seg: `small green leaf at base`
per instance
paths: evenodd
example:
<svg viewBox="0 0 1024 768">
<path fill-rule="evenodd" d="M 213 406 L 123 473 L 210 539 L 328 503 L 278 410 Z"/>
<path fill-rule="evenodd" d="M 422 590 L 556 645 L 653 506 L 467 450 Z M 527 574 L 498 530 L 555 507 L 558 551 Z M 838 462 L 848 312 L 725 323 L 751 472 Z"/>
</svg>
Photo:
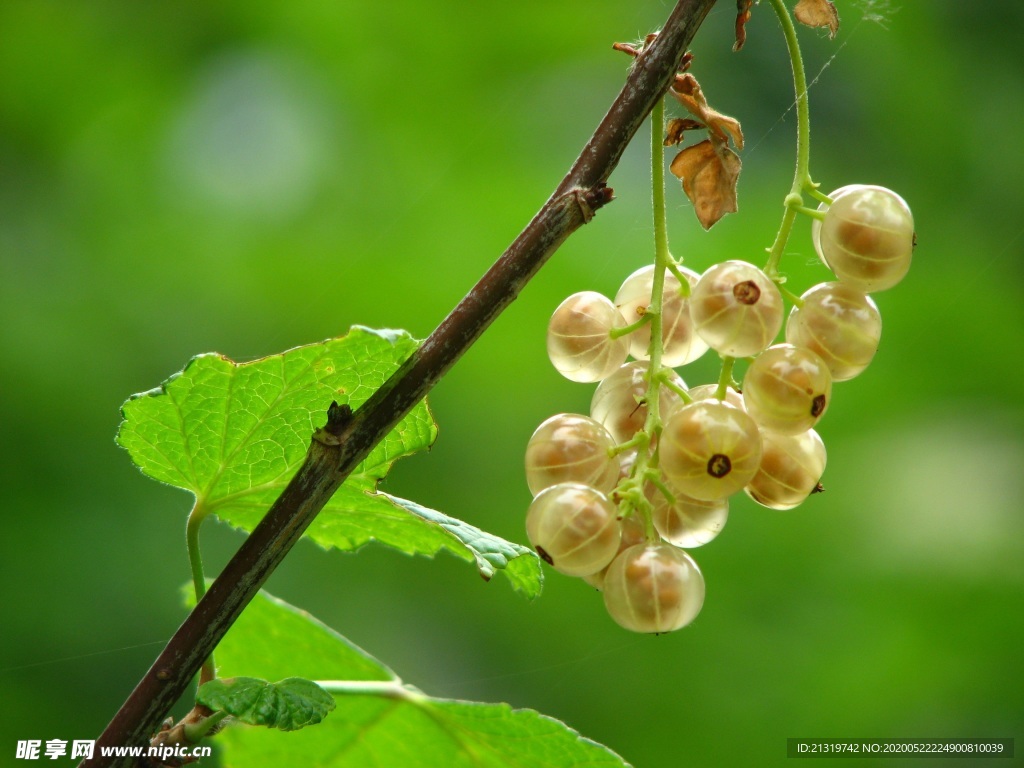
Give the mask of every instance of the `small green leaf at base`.
<svg viewBox="0 0 1024 768">
<path fill-rule="evenodd" d="M 403 682 L 390 669 L 309 614 L 260 591 L 216 649 L 219 668 L 224 674 L 253 674 L 271 678 L 297 674 L 322 681 L 321 686 L 332 694 L 338 708 L 319 726 L 286 736 L 264 728 L 228 727 L 214 739 L 221 764 L 227 768 L 277 768 L 281 766 L 316 766 L 320 768 L 365 768 L 369 766 L 398 766 L 412 768 L 628 768 L 628 763 L 606 747 L 584 737 L 564 723 L 531 710 L 513 708 L 508 705 L 471 702 L 430 697 Z"/>
<path fill-rule="evenodd" d="M 333 697 L 312 681 L 302 678 L 288 678 L 275 683 L 247 677 L 210 680 L 200 688 L 197 695 L 197 702 L 215 711 L 223 711 L 240 721 L 251 725 L 264 726 L 284 731 L 294 731 L 320 722 L 336 706 Z"/>
<path fill-rule="evenodd" d="M 338 710 L 320 726 L 289 736 L 260 729 L 230 727 L 217 736 L 218 753 L 225 768 L 267 768 L 284 765 L 317 766 L 321 768 L 364 768 L 368 766 L 399 766 L 407 768 L 625 768 L 629 765 L 618 755 L 557 720 L 527 709 L 514 709 L 508 705 L 437 699 L 425 696 L 398 696 L 344 694 L 337 696 Z"/>
</svg>

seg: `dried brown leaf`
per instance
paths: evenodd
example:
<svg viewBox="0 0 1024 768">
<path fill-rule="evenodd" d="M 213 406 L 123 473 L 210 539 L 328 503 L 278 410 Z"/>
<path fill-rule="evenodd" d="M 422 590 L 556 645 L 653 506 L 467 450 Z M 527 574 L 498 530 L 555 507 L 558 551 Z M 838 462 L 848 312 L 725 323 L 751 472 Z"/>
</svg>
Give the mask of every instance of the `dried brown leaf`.
<svg viewBox="0 0 1024 768">
<path fill-rule="evenodd" d="M 706 128 L 703 124 L 695 120 L 687 118 L 674 118 L 668 122 L 666 129 L 666 136 L 664 140 L 664 146 L 672 146 L 681 143 L 685 138 L 685 131 Z"/>
<path fill-rule="evenodd" d="M 839 17 L 834 4 L 829 0 L 799 0 L 794 10 L 794 15 L 799 22 L 811 27 L 828 27 L 830 38 L 834 38 L 839 28 Z"/>
<path fill-rule="evenodd" d="M 722 142 L 727 142 L 730 137 L 736 147 L 742 151 L 743 145 L 743 136 L 740 124 L 737 120 L 721 113 L 710 107 L 696 79 L 692 74 L 687 73 L 677 77 L 675 82 L 670 92 L 694 117 L 708 127 L 709 132 Z"/>
<path fill-rule="evenodd" d="M 693 204 L 695 212 L 702 226 L 707 230 L 726 214 L 737 211 L 736 187 L 741 167 L 741 160 L 724 142 L 708 139 L 683 150 L 675 157 L 670 167 L 671 172 L 681 179 L 684 192 Z"/>
<path fill-rule="evenodd" d="M 746 30 L 745 26 L 751 16 L 751 7 L 754 0 L 737 0 L 737 14 L 735 24 L 735 33 L 736 39 L 733 48 L 734 51 L 739 51 L 743 46 L 746 40 Z"/>
</svg>

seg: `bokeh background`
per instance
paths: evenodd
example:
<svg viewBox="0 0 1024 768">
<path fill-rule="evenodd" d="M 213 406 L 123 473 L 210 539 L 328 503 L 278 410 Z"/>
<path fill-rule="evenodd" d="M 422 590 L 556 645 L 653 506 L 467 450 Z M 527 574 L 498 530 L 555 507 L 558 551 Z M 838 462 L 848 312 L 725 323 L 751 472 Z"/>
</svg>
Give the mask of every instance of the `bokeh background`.
<svg viewBox="0 0 1024 768">
<path fill-rule="evenodd" d="M 183 617 L 177 590 L 188 578 L 183 529 L 190 498 L 140 476 L 113 440 L 124 398 L 155 386 L 200 351 L 247 360 L 342 333 L 355 323 L 427 334 L 518 232 L 554 187 L 620 87 L 628 62 L 609 45 L 657 29 L 671 3 L 600 0 L 505 3 L 264 1 L 154 3 L 5 0 L 0 6 L 0 565 L 4 616 L 0 633 L 0 763 L 12 762 L 17 738 L 88 738 L 97 735 Z M 634 636 L 616 627 L 587 585 L 549 572 L 544 595 L 531 603 L 451 557 L 418 560 L 370 546 L 354 557 L 300 545 L 267 588 L 314 613 L 432 695 L 510 702 L 560 718 L 639 765 L 782 765 L 788 736 L 1014 737 L 1024 751 L 1024 559 L 1022 397 L 1024 159 L 1017 136 L 1024 94 L 1019 38 L 1024 12 L 1012 1 L 839 2 L 844 24 L 836 41 L 801 29 L 812 87 L 812 172 L 827 190 L 855 181 L 888 185 L 912 203 L 920 239 L 912 271 L 902 285 L 876 297 L 885 321 L 881 350 L 864 376 L 840 385 L 820 430 L 828 447 L 827 492 L 790 513 L 770 512 L 741 497 L 722 536 L 694 553 L 707 579 L 707 602 L 694 625 L 666 637 Z M 569 242 L 431 395 L 441 434 L 432 452 L 399 463 L 385 487 L 513 540 L 524 541 L 523 447 L 535 426 L 552 413 L 586 410 L 593 388 L 561 380 L 545 359 L 547 316 L 565 295 L 586 288 L 613 294 L 623 278 L 652 257 L 646 138 L 642 135 L 611 180 L 619 199 Z M 671 178 L 670 226 L 673 251 L 698 271 L 726 258 L 764 260 L 792 174 L 795 129 L 790 74 L 779 28 L 767 4 L 756 8 L 743 53 L 730 52 L 734 4 L 721 2 L 698 34 L 694 71 L 715 106 L 741 119 L 747 135 L 739 212 L 705 234 Z M 800 220 L 783 265 L 797 290 L 827 278 Z M 209 573 L 217 573 L 241 537 L 213 523 L 203 534 Z M 712 379 L 716 371 L 709 359 L 681 371 L 691 385 Z"/>
</svg>

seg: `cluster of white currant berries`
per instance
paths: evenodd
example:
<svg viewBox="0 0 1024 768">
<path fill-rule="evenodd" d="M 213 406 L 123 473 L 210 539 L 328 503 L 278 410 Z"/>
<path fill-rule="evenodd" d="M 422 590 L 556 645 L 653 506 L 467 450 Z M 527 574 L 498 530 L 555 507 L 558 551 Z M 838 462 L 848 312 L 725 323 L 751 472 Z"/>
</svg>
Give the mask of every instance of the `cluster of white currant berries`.
<svg viewBox="0 0 1024 768">
<path fill-rule="evenodd" d="M 555 311 L 548 327 L 547 350 L 554 367 L 573 382 L 599 382 L 588 415 L 558 414 L 539 425 L 526 448 L 526 477 L 534 497 L 526 518 L 527 535 L 540 556 L 560 573 L 581 577 L 602 591 L 609 615 L 627 630 L 658 633 L 675 630 L 691 622 L 703 606 L 705 587 L 700 569 L 685 550 L 710 542 L 727 522 L 729 497 L 743 490 L 757 503 L 773 509 L 793 509 L 817 489 L 827 460 L 824 444 L 813 428 L 828 408 L 833 381 L 850 380 L 866 368 L 877 350 L 881 328 L 880 313 L 868 293 L 894 287 L 908 272 L 914 241 L 913 217 L 906 203 L 894 192 L 877 186 L 853 185 L 834 191 L 812 229 L 815 249 L 838 280 L 815 285 L 796 300 L 785 324 L 785 343 L 773 344 L 784 323 L 784 302 L 777 283 L 758 267 L 742 261 L 721 262 L 700 275 L 675 264 L 664 274 L 659 365 L 652 371 L 651 323 L 640 322 L 652 301 L 655 266 L 646 266 L 626 278 L 613 301 L 591 290 L 569 296 Z M 710 347 L 723 357 L 726 375 L 720 383 L 688 387 L 673 369 L 701 357 Z M 733 359 L 750 359 L 740 388 L 729 387 Z"/>
</svg>

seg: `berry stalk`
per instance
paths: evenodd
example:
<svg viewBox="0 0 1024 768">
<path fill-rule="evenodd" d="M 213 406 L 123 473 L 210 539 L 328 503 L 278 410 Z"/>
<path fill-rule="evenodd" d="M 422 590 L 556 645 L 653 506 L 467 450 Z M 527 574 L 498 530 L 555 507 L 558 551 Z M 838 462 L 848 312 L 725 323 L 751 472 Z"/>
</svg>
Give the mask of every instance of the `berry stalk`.
<svg viewBox="0 0 1024 768">
<path fill-rule="evenodd" d="M 774 242 L 769 251 L 769 257 L 764 271 L 772 279 L 779 283 L 778 265 L 790 235 L 798 210 L 804 207 L 802 193 L 807 191 L 816 197 L 817 185 L 812 181 L 809 171 L 809 159 L 810 123 L 806 76 L 796 31 L 788 10 L 782 0 L 769 0 L 782 28 L 790 58 L 793 77 L 797 112 L 797 158 L 793 182 L 784 202 L 785 208 L 782 221 Z"/>
<path fill-rule="evenodd" d="M 663 339 L 663 305 L 666 267 L 672 261 L 668 245 L 663 142 L 665 115 L 664 98 L 657 100 L 651 114 L 651 165 L 652 193 L 655 251 L 655 262 L 651 300 L 648 311 L 651 316 L 651 337 L 649 350 L 650 366 L 650 379 L 647 397 L 648 409 L 645 431 L 652 436 L 661 429 L 660 407 L 658 393 L 661 380 L 660 373 L 662 365 Z"/>
<path fill-rule="evenodd" d="M 641 438 L 637 458 L 628 479 L 620 485 L 619 496 L 625 506 L 639 513 L 647 540 L 656 543 L 660 538 L 653 524 L 651 504 L 643 491 L 649 475 L 657 475 L 657 455 L 650 452 L 651 441 L 661 432 L 660 396 L 663 344 L 663 305 L 666 271 L 672 261 L 668 245 L 663 142 L 665 118 L 664 98 L 657 100 L 651 112 L 651 169 L 655 256 L 651 297 L 645 316 L 650 318 L 650 331 L 648 383 L 646 394 L 647 413 Z M 680 283 L 689 285 L 685 278 Z"/>
<path fill-rule="evenodd" d="M 724 401 L 728 390 L 733 384 L 732 374 L 736 358 L 730 356 L 722 355 L 722 365 L 718 382 L 714 397 L 720 401 Z"/>
</svg>

